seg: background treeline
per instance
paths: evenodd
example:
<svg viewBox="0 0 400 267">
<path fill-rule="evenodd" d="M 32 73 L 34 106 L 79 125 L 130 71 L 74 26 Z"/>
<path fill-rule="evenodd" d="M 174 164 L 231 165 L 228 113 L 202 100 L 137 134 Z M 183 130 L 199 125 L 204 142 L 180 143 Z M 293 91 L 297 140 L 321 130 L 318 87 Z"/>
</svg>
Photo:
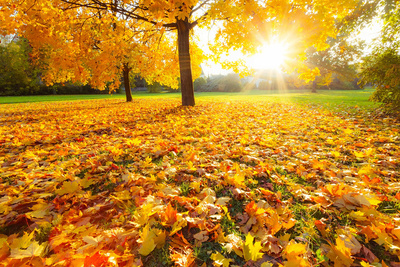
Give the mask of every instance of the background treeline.
<svg viewBox="0 0 400 267">
<path fill-rule="evenodd" d="M 208 77 L 200 77 L 194 81 L 194 89 L 198 92 L 237 92 L 249 90 L 307 90 L 311 91 L 332 89 L 333 90 L 355 90 L 360 89 L 358 82 L 358 78 L 354 78 L 351 80 L 343 80 L 334 76 L 331 82 L 327 85 L 318 78 L 313 82 L 307 84 L 303 82 L 294 74 L 286 74 L 282 73 L 265 71 L 257 74 L 255 77 L 240 78 L 238 74 L 219 75 L 215 75 Z"/>
<path fill-rule="evenodd" d="M 30 55 L 31 49 L 28 42 L 24 39 L 18 39 L 11 41 L 3 41 L 0 47 L 0 95 L 6 96 L 25 95 L 73 94 L 109 94 L 108 90 L 97 90 L 88 85 L 72 84 L 58 84 L 50 86 L 45 85 L 41 79 L 41 71 L 39 66 L 35 64 Z M 298 78 L 298 74 L 286 74 L 273 71 L 259 71 L 252 77 L 240 78 L 237 74 L 202 76 L 194 81 L 194 90 L 200 92 L 237 92 L 245 90 L 308 90 L 312 91 L 328 89 L 341 90 L 350 90 L 359 89 L 358 80 L 355 73 L 351 73 L 350 78 L 343 79 L 343 75 L 338 75 L 334 74 L 329 83 L 326 82 L 325 77 L 320 76 L 313 82 L 307 84 Z M 177 91 L 166 87 L 158 83 L 150 84 L 146 84 L 146 81 L 138 75 L 131 76 L 131 86 L 134 90 L 147 91 L 151 93 L 155 93 L 163 91 Z M 122 93 L 122 88 L 118 93 Z"/>
<path fill-rule="evenodd" d="M 0 45 L 0 95 L 5 96 L 32 95 L 66 94 L 107 94 L 108 92 L 94 89 L 88 85 L 70 84 L 59 84 L 48 86 L 43 83 L 41 79 L 41 68 L 34 63 L 30 55 L 31 49 L 28 42 L 24 39 L 10 40 L 3 39 Z"/>
</svg>

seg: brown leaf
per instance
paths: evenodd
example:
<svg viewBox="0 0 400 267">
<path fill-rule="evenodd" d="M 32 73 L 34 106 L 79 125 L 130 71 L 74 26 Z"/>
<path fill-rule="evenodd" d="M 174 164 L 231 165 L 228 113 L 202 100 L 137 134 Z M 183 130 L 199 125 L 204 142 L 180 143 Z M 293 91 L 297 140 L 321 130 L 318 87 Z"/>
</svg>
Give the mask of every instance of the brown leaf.
<svg viewBox="0 0 400 267">
<path fill-rule="evenodd" d="M 360 253 L 364 258 L 368 260 L 369 263 L 372 263 L 376 261 L 377 259 L 377 258 L 368 248 L 363 245 L 360 251 Z"/>
</svg>

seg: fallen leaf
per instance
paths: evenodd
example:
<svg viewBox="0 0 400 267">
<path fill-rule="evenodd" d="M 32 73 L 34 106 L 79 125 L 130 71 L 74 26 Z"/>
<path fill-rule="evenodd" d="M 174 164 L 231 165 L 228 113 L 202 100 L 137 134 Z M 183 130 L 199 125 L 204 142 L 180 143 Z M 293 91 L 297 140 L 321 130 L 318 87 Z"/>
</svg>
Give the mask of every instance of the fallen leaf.
<svg viewBox="0 0 400 267">
<path fill-rule="evenodd" d="M 231 261 L 232 262 L 235 260 L 226 258 L 220 253 L 218 252 L 215 253 L 213 253 L 210 258 L 214 261 L 214 266 L 218 266 L 229 267 Z"/>
<path fill-rule="evenodd" d="M 245 260 L 247 261 L 252 260 L 252 261 L 256 261 L 261 258 L 262 258 L 263 254 L 263 253 L 260 252 L 262 248 L 261 243 L 260 241 L 254 241 L 254 237 L 249 233 L 246 235 L 246 239 L 245 242 L 243 246 L 243 255 Z"/>
</svg>

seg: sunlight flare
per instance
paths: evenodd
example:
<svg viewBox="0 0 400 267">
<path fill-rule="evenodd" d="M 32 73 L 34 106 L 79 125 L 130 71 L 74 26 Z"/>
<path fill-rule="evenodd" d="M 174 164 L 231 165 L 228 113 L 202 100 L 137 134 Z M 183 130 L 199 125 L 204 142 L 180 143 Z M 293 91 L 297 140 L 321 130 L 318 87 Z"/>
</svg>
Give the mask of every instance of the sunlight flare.
<svg viewBox="0 0 400 267">
<path fill-rule="evenodd" d="M 284 63 L 287 58 L 288 48 L 288 44 L 282 42 L 274 41 L 269 43 L 265 43 L 260 49 L 260 53 L 256 54 L 249 59 L 249 66 L 255 69 L 265 69 L 280 70 Z"/>
</svg>

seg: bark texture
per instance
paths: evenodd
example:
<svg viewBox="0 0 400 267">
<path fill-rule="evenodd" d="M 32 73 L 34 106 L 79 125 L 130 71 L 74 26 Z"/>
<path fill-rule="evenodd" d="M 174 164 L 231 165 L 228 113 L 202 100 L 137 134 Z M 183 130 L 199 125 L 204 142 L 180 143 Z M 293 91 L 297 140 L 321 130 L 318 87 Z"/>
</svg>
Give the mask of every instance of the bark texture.
<svg viewBox="0 0 400 267">
<path fill-rule="evenodd" d="M 190 28 L 190 24 L 187 18 L 184 20 L 177 20 L 178 40 L 179 61 L 180 73 L 181 84 L 182 104 L 184 106 L 194 106 L 195 104 L 194 92 L 192 75 L 191 66 L 190 51 L 189 38 Z"/>
</svg>

